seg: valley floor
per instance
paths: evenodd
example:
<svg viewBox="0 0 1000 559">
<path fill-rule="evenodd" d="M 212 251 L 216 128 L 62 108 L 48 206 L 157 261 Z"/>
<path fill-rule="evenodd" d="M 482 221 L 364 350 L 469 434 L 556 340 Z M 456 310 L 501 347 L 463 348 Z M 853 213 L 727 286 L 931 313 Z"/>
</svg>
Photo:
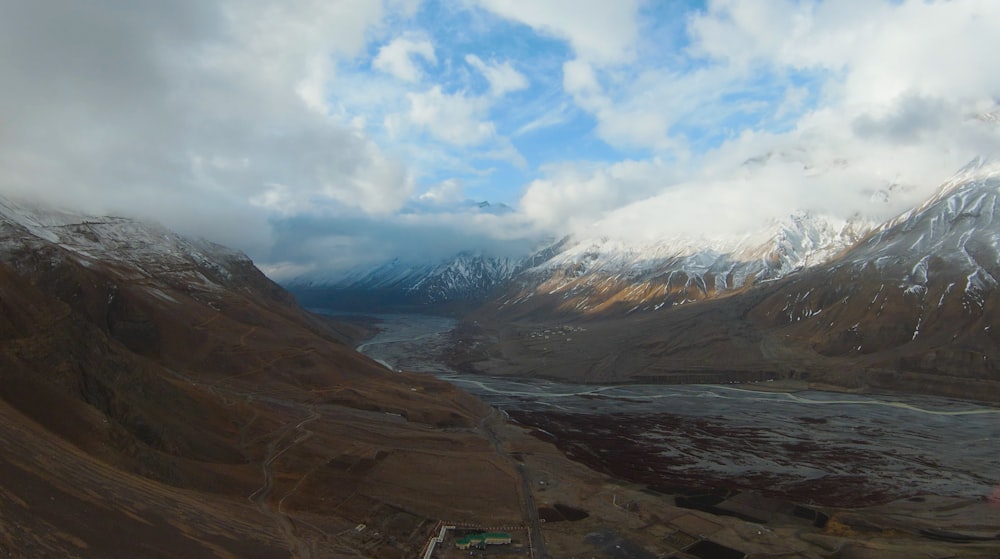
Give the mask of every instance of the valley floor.
<svg viewBox="0 0 1000 559">
<path fill-rule="evenodd" d="M 853 451 L 833 437 L 839 414 L 857 410 L 824 408 L 818 415 L 804 413 L 802 425 L 738 426 L 719 416 L 699 418 L 676 414 L 680 400 L 661 400 L 643 415 L 629 412 L 643 408 L 644 395 L 633 386 L 612 384 L 572 386 L 581 396 L 568 399 L 566 382 L 541 379 L 534 374 L 542 362 L 532 361 L 521 370 L 509 354 L 503 354 L 503 379 L 488 367 L 471 375 L 456 372 L 440 362 L 441 355 L 456 355 L 452 321 L 430 317 L 383 317 L 382 333 L 361 348 L 398 369 L 433 372 L 506 411 L 513 421 L 496 425 L 506 454 L 515 459 L 543 519 L 542 534 L 550 557 L 825 557 L 993 557 L 1000 552 L 1000 503 L 991 493 L 991 444 L 982 443 L 967 471 L 928 459 L 926 455 L 892 439 L 892 428 L 880 435 L 897 410 L 890 405 L 847 428 Z M 968 403 L 917 398 L 914 404 L 945 407 L 928 410 L 930 422 L 952 417 L 957 425 L 970 416 L 947 416 L 951 412 L 982 410 L 987 431 L 1000 410 Z M 771 392 L 750 398 L 766 408 L 768 398 L 809 387 L 803 380 L 790 380 L 739 385 L 739 389 Z M 579 335 L 573 328 L 540 328 L 514 343 L 527 347 Z M 467 355 L 477 350 L 487 354 L 505 341 L 495 338 L 487 348 L 488 337 L 483 335 L 458 350 Z M 769 476 L 749 473 L 769 463 L 775 468 Z M 746 474 L 739 474 L 739 456 L 747 456 Z M 878 398 L 868 398 L 860 409 L 871 411 Z M 733 406 L 720 414 L 735 417 L 743 413 Z M 822 440 L 810 440 L 811 426 L 824 435 Z M 664 452 L 664 439 L 677 450 L 675 454 Z M 716 408 L 721 400 L 710 398 L 703 405 Z M 871 420 L 871 432 L 855 432 Z M 810 426 L 808 419 L 830 424 Z M 768 445 L 782 455 L 773 457 Z M 1000 433 L 984 433 L 987 440 Z"/>
</svg>

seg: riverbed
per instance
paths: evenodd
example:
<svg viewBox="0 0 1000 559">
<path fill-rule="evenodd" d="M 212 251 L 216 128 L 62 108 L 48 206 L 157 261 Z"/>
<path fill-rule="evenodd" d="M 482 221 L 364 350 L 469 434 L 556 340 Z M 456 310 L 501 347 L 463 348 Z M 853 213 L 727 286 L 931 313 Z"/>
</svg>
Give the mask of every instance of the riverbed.
<svg viewBox="0 0 1000 559">
<path fill-rule="evenodd" d="M 615 476 L 656 487 L 753 489 L 803 502 L 841 506 L 857 506 L 925 495 L 988 499 L 1000 482 L 1000 408 L 943 398 L 902 395 L 849 395 L 821 391 L 769 392 L 738 385 L 592 385 L 526 378 L 498 378 L 458 373 L 443 365 L 438 357 L 450 341 L 447 334 L 456 325 L 452 319 L 419 315 L 379 315 L 381 332 L 357 348 L 393 369 L 431 373 L 476 395 L 557 444 L 568 456 Z"/>
</svg>

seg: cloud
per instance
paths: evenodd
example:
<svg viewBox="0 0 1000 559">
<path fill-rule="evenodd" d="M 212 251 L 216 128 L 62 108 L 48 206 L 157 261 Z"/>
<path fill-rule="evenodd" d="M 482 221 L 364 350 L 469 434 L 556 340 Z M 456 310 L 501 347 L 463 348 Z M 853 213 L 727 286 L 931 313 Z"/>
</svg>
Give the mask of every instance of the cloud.
<svg viewBox="0 0 1000 559">
<path fill-rule="evenodd" d="M 865 113 L 856 117 L 852 123 L 852 129 L 859 138 L 880 138 L 896 144 L 915 144 L 927 141 L 928 137 L 942 131 L 948 120 L 959 122 L 962 117 L 961 113 L 950 107 L 941 98 L 925 98 L 915 95 L 906 95 L 882 111 L 885 114 L 875 115 Z"/>
<path fill-rule="evenodd" d="M 392 75 L 401 80 L 408 82 L 416 82 L 421 79 L 422 73 L 420 69 L 414 62 L 414 57 L 418 56 L 431 64 L 436 64 L 437 60 L 432 43 L 426 39 L 418 39 L 407 37 L 400 37 L 381 47 L 372 62 L 372 67 Z"/>
<path fill-rule="evenodd" d="M 463 192 L 463 188 L 460 182 L 456 179 L 452 178 L 433 186 L 418 197 L 420 201 L 428 202 L 435 205 L 458 202 Z"/>
<path fill-rule="evenodd" d="M 579 57 L 599 64 L 627 62 L 634 56 L 634 46 L 640 32 L 637 20 L 639 4 L 637 0 L 623 0 L 615 2 L 600 0 L 552 0 L 545 2 L 526 0 L 476 0 L 478 5 L 502 17 L 530 26 L 538 32 L 568 41 Z"/>
<path fill-rule="evenodd" d="M 485 117 L 489 105 L 481 98 L 468 96 L 461 92 L 452 94 L 444 93 L 439 85 L 425 92 L 407 94 L 410 104 L 408 118 L 411 123 L 428 131 L 433 137 L 448 143 L 458 145 L 478 145 L 494 137 L 496 132 L 493 124 Z"/>
<path fill-rule="evenodd" d="M 365 44 L 365 29 L 382 18 L 381 4 L 367 1 L 302 2 L 292 6 L 262 2 L 170 2 L 138 10 L 129 2 L 107 1 L 81 4 L 69 1 L 7 3 L 0 25 L 0 75 L 4 76 L 4 94 L 0 99 L 0 188 L 4 193 L 34 198 L 92 213 L 116 212 L 151 217 L 189 233 L 204 235 L 260 254 L 266 249 L 269 215 L 298 211 L 319 200 L 367 212 L 387 212 L 402 205 L 412 188 L 405 169 L 370 140 L 316 110 L 327 100 L 322 92 L 334 73 L 333 56 L 356 54 Z"/>
<path fill-rule="evenodd" d="M 529 84 L 527 78 L 512 67 L 509 62 L 487 64 L 475 54 L 468 54 L 465 58 L 466 62 L 480 72 L 487 80 L 490 86 L 491 94 L 497 97 L 501 97 L 507 93 L 526 89 Z"/>
<path fill-rule="evenodd" d="M 975 154 L 1000 152 L 1000 130 L 995 119 L 1000 101 L 1000 45 L 1000 4 L 991 0 L 709 0 L 701 10 L 679 3 L 466 0 L 462 4 L 403 0 L 306 0 L 292 4 L 262 0 L 181 0 L 136 8 L 125 0 L 6 2 L 0 24 L 0 192 L 34 198 L 93 213 L 113 212 L 152 217 L 174 228 L 238 246 L 279 273 L 340 267 L 420 250 L 437 257 L 447 250 L 480 246 L 503 250 L 528 246 L 533 236 L 578 232 L 646 238 L 711 227 L 738 233 L 761 221 L 807 207 L 844 216 L 860 211 L 886 217 L 919 201 Z M 460 205 L 469 198 L 507 201 L 517 212 L 482 217 Z M 879 190 L 891 193 L 888 203 L 870 203 Z"/>
<path fill-rule="evenodd" d="M 301 276 L 316 278 L 335 278 L 356 267 L 376 266 L 395 258 L 408 262 L 438 262 L 451 258 L 458 252 L 472 250 L 495 256 L 520 256 L 539 248 L 539 233 L 532 224 L 521 216 L 509 213 L 496 214 L 481 210 L 476 204 L 442 202 L 417 207 L 391 218 L 356 214 L 340 215 L 333 219 L 329 215 L 303 214 L 286 218 L 275 222 L 275 243 L 265 271 L 279 282 Z"/>
<path fill-rule="evenodd" d="M 709 3 L 708 11 L 691 17 L 692 53 L 735 66 L 770 66 L 797 70 L 812 69 L 832 72 L 829 93 L 843 97 L 845 104 L 883 104 L 909 94 L 966 98 L 998 89 L 1000 79 L 995 72 L 969 61 L 981 60 L 989 66 L 995 62 L 983 60 L 982 54 L 1000 46 L 997 32 L 1000 4 L 981 0 L 959 0 L 951 2 L 926 2 L 917 0 L 871 2 L 856 0 L 805 2 L 752 0 L 743 2 L 716 0 Z"/>
<path fill-rule="evenodd" d="M 687 15 L 687 44 L 670 57 L 641 56 L 637 62 L 598 65 L 579 56 L 563 63 L 563 89 L 576 105 L 595 119 L 594 133 L 603 141 L 627 153 L 644 149 L 650 157 L 633 159 L 634 174 L 626 179 L 614 172 L 617 164 L 569 163 L 556 174 L 530 183 L 521 202 L 524 210 L 545 223 L 558 223 L 579 212 L 603 220 L 602 234 L 672 235 L 707 222 L 712 215 L 725 230 L 738 231 L 808 206 L 844 216 L 863 211 L 884 219 L 929 195 L 939 183 L 976 154 L 1000 150 L 999 129 L 976 116 L 995 109 L 1000 95 L 1000 61 L 982 54 L 1000 48 L 1000 4 L 980 1 L 922 2 L 712 0 L 704 10 Z M 872 192 L 894 187 L 892 203 L 871 208 Z M 622 191 L 647 193 L 647 197 L 622 196 Z M 641 54 L 651 47 L 640 39 Z M 745 162 L 755 161 L 752 172 Z"/>
<path fill-rule="evenodd" d="M 623 161 L 607 166 L 591 164 L 570 164 L 554 165 L 546 169 L 546 176 L 530 183 L 520 201 L 520 210 L 534 223 L 543 229 L 554 232 L 584 231 L 586 227 L 613 209 L 637 201 L 647 199 L 659 192 L 673 180 L 677 180 L 676 171 L 658 161 L 649 161 Z"/>
</svg>

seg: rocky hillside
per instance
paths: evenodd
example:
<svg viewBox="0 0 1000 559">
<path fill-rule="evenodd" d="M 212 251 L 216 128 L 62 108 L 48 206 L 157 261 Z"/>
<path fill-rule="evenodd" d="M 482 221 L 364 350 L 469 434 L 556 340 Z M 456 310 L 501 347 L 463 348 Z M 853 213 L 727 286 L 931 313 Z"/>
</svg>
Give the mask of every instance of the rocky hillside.
<svg viewBox="0 0 1000 559">
<path fill-rule="evenodd" d="M 0 554 L 21 557 L 412 557 L 418 553 L 427 527 L 441 517 L 520 519 L 515 475 L 476 428 L 488 411 L 476 400 L 432 378 L 389 372 L 341 343 L 337 328 L 303 312 L 286 292 L 265 278 L 245 256 L 206 242 L 182 238 L 157 226 L 120 218 L 84 217 L 5 201 L 0 204 L 0 426 L 2 493 L 0 500 Z M 453 491 L 455 482 L 482 488 L 477 496 Z M 353 530 L 366 522 L 371 531 Z"/>
<path fill-rule="evenodd" d="M 334 279 L 307 276 L 294 279 L 285 285 L 307 307 L 346 310 L 359 310 L 430 307 L 457 301 L 473 303 L 482 301 L 499 286 L 506 284 L 525 264 L 525 258 L 500 257 L 474 252 L 462 252 L 447 260 L 436 263 L 419 263 L 396 259 L 372 269 L 355 270 L 341 277 Z"/>
<path fill-rule="evenodd" d="M 845 221 L 809 212 L 801 212 L 749 234 L 714 238 L 699 236 L 665 238 L 643 243 L 628 242 L 606 238 L 582 239 L 567 237 L 536 252 L 518 257 L 496 257 L 477 252 L 463 252 L 439 263 L 419 263 L 397 258 L 378 267 L 357 269 L 337 278 L 302 276 L 285 284 L 308 307 L 356 310 L 377 308 L 427 310 L 449 303 L 475 304 L 494 299 L 498 309 L 513 316 L 529 314 L 560 315 L 623 313 L 655 310 L 734 293 L 763 281 L 769 281 L 824 262 L 855 243 L 874 226 L 860 217 Z"/>
<path fill-rule="evenodd" d="M 592 272 L 574 280 L 582 288 L 533 295 L 544 303 L 502 301 L 483 306 L 458 336 L 453 365 L 495 374 L 525 373 L 601 381 L 712 382 L 776 379 L 820 380 L 842 386 L 903 390 L 1000 401 L 1000 342 L 995 324 L 1000 315 L 997 279 L 1000 275 L 1000 224 L 996 221 L 1000 191 L 1000 164 L 979 158 L 948 182 L 927 203 L 878 227 L 840 255 L 812 266 L 765 266 L 765 262 L 782 262 L 773 251 L 754 261 L 759 277 L 751 286 L 686 304 L 669 300 L 657 311 L 628 313 L 636 304 L 604 305 L 604 313 L 587 313 L 583 306 L 554 306 L 601 290 L 583 282 Z M 638 284 L 609 273 L 606 285 L 635 290 L 637 301 L 652 293 L 665 298 L 670 292 L 670 276 Z M 613 270 L 628 270 L 630 261 L 622 260 Z M 677 297 L 692 298 L 683 289 Z"/>
<path fill-rule="evenodd" d="M 942 187 L 938 193 L 921 206 L 885 224 L 848 253 L 828 265 L 809 272 L 763 300 L 754 310 L 754 317 L 763 324 L 788 331 L 823 355 L 855 357 L 857 361 L 872 367 L 988 379 L 999 379 L 1000 337 L 993 324 L 1000 315 L 1000 295 L 997 290 L 1000 255 L 1000 163 L 979 158 Z"/>
<path fill-rule="evenodd" d="M 859 218 L 847 221 L 839 220 L 809 212 L 801 212 L 756 231 L 743 235 L 712 238 L 700 236 L 666 238 L 639 244 L 603 238 L 567 242 L 567 248 L 516 276 L 496 303 L 499 311 L 510 316 L 541 315 L 613 314 L 654 311 L 738 292 L 764 281 L 771 281 L 824 262 L 851 246 L 870 230 L 871 224 Z"/>
</svg>

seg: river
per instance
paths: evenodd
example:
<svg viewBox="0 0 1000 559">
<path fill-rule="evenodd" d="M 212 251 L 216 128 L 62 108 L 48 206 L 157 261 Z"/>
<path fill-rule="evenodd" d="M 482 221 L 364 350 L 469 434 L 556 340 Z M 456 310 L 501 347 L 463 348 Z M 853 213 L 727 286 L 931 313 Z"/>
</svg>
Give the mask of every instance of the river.
<svg viewBox="0 0 1000 559">
<path fill-rule="evenodd" d="M 460 374 L 441 364 L 436 358 L 455 322 L 447 318 L 418 315 L 379 315 L 381 333 L 357 348 L 390 367 L 433 374 L 456 385 L 510 414 L 514 419 L 545 431 L 564 451 L 594 467 L 634 481 L 661 486 L 719 485 L 736 488 L 767 488 L 773 493 L 804 500 L 840 505 L 866 504 L 925 494 L 985 499 L 1000 482 L 1000 409 L 946 398 L 902 395 L 860 395 L 813 391 L 789 393 L 749 390 L 738 385 L 625 385 L 603 386 L 524 378 L 498 378 Z"/>
</svg>

